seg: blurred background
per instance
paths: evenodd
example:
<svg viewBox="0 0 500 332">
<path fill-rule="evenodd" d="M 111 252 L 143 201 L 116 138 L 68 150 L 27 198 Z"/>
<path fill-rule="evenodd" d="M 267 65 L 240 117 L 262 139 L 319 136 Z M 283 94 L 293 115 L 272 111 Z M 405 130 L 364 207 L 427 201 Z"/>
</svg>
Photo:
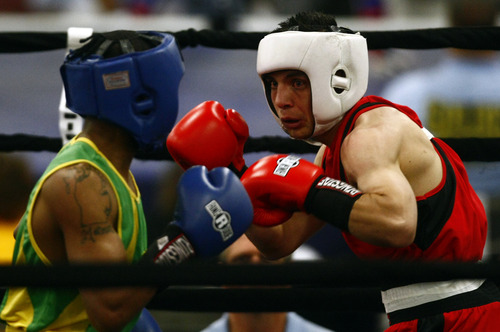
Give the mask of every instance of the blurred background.
<svg viewBox="0 0 500 332">
<path fill-rule="evenodd" d="M 191 28 L 242 31 L 270 31 L 289 16 L 303 10 L 319 10 L 336 15 L 338 24 L 358 31 L 421 29 L 452 26 L 447 5 L 454 0 L 193 0 L 0 0 L 0 32 L 64 32 L 70 27 L 89 27 L 98 32 L 120 29 L 170 31 L 174 32 Z M 285 136 L 269 112 L 260 81 L 255 71 L 256 52 L 251 50 L 225 50 L 201 47 L 183 49 L 186 72 L 181 84 L 179 119 L 192 108 L 206 100 L 216 100 L 226 107 L 238 110 L 248 122 L 251 136 L 276 135 Z M 59 71 L 66 50 L 29 53 L 0 53 L 0 134 L 20 133 L 59 138 L 58 110 L 62 87 Z M 163 223 L 169 220 L 175 200 L 175 184 L 182 171 L 171 161 L 141 161 L 135 160 L 132 168 L 142 192 L 151 238 L 161 229 Z M 430 69 L 449 55 L 449 50 L 403 50 L 394 49 L 385 51 L 370 51 L 370 79 L 367 94 L 386 96 L 388 86 L 396 79 L 418 69 Z M 500 186 L 500 165 L 496 163 L 475 163 L 472 180 L 490 214 L 490 224 L 499 220 L 495 202 Z M 154 312 L 165 331 L 198 331 L 220 315 L 217 313 L 198 313 L 195 320 L 192 313 L 170 312 Z M 309 244 L 320 258 L 338 257 L 350 254 L 337 231 L 327 229 Z M 55 154 L 47 152 L 0 153 L 6 158 L 24 162 L 25 174 L 36 180 Z M 381 329 L 378 316 L 341 313 L 343 319 L 357 320 L 360 326 L 344 327 L 334 314 L 329 316 L 332 321 L 324 323 L 339 331 L 377 331 Z M 489 105 L 500 115 L 500 83 L 492 88 L 498 97 Z M 491 1 L 493 18 L 491 23 L 471 23 L 475 25 L 497 25 L 497 1 Z M 498 242 L 490 239 L 486 255 L 498 255 Z M 251 164 L 267 153 L 245 154 L 247 164 Z M 498 67 L 498 54 L 494 51 L 491 57 L 494 61 L 488 68 Z M 0 188 L 5 187 L 6 179 L 12 177 L 4 172 L 0 181 Z M 480 84 L 494 85 L 487 79 L 474 84 L 474 88 L 481 89 Z M 500 76 L 491 71 L 492 80 L 500 80 Z M 500 125 L 500 116 L 495 125 L 497 130 Z M 471 11 L 465 11 L 468 17 L 473 16 Z M 314 155 L 304 155 L 312 161 Z M 471 25 L 461 20 L 460 25 Z M 317 317 L 318 322 L 325 318 Z"/>
</svg>

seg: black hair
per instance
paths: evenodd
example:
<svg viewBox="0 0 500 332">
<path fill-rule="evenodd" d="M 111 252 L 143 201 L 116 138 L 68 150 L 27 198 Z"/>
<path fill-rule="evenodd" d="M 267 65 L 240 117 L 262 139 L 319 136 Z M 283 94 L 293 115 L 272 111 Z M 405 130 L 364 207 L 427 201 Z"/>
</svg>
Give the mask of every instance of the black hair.
<svg viewBox="0 0 500 332">
<path fill-rule="evenodd" d="M 455 26 L 459 27 L 464 26 L 495 26 L 496 24 L 497 14 L 499 2 L 498 0 L 447 0 L 446 5 L 447 3 L 448 16 L 451 26 Z"/>
<path fill-rule="evenodd" d="M 332 32 L 355 33 L 351 30 L 343 27 L 338 27 L 336 19 L 333 15 L 315 11 L 303 11 L 305 12 L 300 12 L 284 21 L 279 23 L 279 27 L 272 32 L 296 31 L 323 32 Z"/>
</svg>

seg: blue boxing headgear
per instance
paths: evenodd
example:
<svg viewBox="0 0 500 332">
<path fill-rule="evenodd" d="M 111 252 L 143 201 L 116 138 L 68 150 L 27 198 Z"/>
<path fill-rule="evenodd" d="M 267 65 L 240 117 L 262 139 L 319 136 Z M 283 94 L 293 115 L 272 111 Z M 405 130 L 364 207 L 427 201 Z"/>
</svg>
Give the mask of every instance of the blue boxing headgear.
<svg viewBox="0 0 500 332">
<path fill-rule="evenodd" d="M 175 123 L 178 112 L 178 88 L 184 72 L 184 64 L 174 37 L 169 34 L 154 32 L 119 32 L 97 35 L 89 44 L 94 43 L 90 52 L 82 52 L 85 46 L 69 53 L 60 69 L 65 89 L 67 108 L 84 117 L 91 116 L 114 123 L 131 133 L 142 150 L 151 150 L 163 146 L 166 138 Z M 130 33 L 149 42 L 154 46 L 143 51 L 136 51 L 130 41 L 126 38 Z M 113 43 L 118 44 L 124 54 L 113 57 L 105 58 L 103 55 Z M 106 38 L 110 34 L 113 38 Z"/>
</svg>

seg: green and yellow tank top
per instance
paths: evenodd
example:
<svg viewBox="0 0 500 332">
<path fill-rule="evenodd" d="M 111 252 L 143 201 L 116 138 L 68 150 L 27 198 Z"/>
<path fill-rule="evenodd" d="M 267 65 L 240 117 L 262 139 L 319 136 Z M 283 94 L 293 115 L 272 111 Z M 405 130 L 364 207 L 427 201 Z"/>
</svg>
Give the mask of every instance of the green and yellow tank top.
<svg viewBox="0 0 500 332">
<path fill-rule="evenodd" d="M 31 222 L 33 208 L 42 186 L 48 177 L 59 169 L 78 163 L 87 163 L 99 170 L 107 177 L 116 195 L 119 207 L 118 233 L 127 252 L 127 258 L 129 262 L 137 262 L 147 247 L 147 229 L 140 194 L 134 179 L 137 195 L 130 189 L 123 178 L 114 167 L 98 149 L 93 142 L 86 138 L 75 138 L 66 144 L 52 161 L 35 186 L 30 196 L 27 209 L 20 222 L 14 250 L 12 264 L 17 265 L 48 265 L 52 264 L 41 250 L 33 237 Z M 90 324 L 80 296 L 77 289 L 49 289 L 25 287 L 23 288 L 10 288 L 6 292 L 0 308 L 0 320 L 7 324 L 6 332 L 15 331 L 94 331 Z M 125 331 L 129 330 L 135 325 L 135 320 L 126 327 Z"/>
</svg>

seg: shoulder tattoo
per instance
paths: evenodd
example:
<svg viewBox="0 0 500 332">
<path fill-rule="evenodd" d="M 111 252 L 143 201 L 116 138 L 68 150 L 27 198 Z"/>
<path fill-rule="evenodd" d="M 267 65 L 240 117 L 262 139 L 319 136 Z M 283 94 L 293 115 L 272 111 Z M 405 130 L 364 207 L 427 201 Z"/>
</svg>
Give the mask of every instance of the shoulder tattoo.
<svg viewBox="0 0 500 332">
<path fill-rule="evenodd" d="M 82 163 L 72 167 L 73 171 L 72 176 L 64 177 L 65 189 L 66 194 L 71 196 L 78 208 L 79 212 L 78 216 L 81 232 L 81 243 L 96 242 L 97 237 L 114 231 L 112 215 L 114 201 L 112 196 L 113 192 L 107 179 L 103 174 L 90 165 Z"/>
</svg>

